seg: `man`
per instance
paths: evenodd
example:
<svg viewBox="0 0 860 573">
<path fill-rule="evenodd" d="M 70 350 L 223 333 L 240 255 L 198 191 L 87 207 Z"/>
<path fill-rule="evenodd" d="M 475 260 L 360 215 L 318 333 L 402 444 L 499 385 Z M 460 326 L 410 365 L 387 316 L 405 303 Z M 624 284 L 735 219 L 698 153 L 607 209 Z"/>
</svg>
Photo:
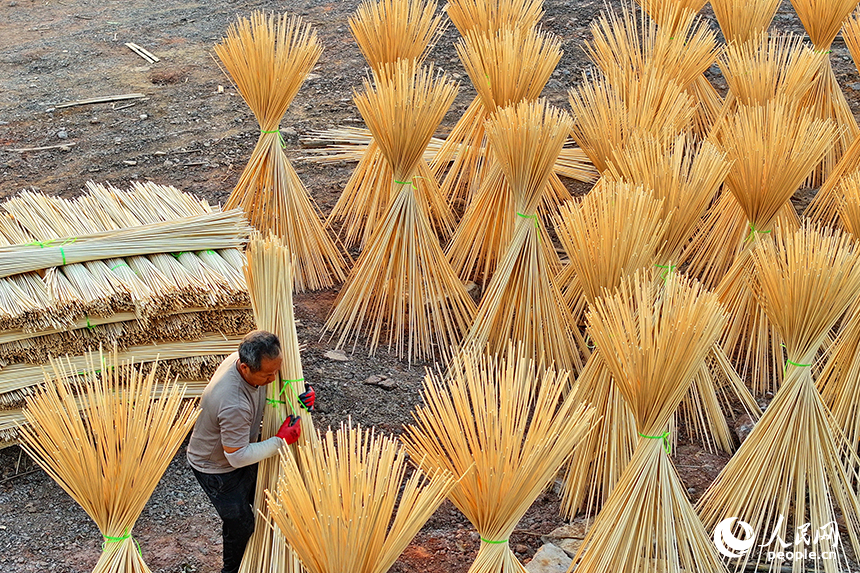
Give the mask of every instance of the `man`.
<svg viewBox="0 0 860 573">
<path fill-rule="evenodd" d="M 236 352 L 227 357 L 217 370 L 204 391 L 200 403 L 202 411 L 194 427 L 187 451 L 187 458 L 197 479 L 223 521 L 223 573 L 238 573 L 246 546 L 254 530 L 255 517 L 253 508 L 258 462 L 277 454 L 282 444 L 296 442 L 300 435 L 300 418 L 293 416 L 287 418 L 274 437 L 258 442 L 266 400 L 266 386 L 275 380 L 282 363 L 280 343 L 276 335 L 256 329 L 244 337 Z M 307 391 L 298 396 L 301 405 L 311 411 L 314 405 L 315 393 L 309 386 Z"/>
</svg>

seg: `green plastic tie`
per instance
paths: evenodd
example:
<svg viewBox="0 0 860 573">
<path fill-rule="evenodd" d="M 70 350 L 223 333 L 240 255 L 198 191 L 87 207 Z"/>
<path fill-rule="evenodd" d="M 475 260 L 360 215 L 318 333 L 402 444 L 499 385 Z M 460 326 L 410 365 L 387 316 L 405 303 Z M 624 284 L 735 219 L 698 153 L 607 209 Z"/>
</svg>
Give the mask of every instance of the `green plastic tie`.
<svg viewBox="0 0 860 573">
<path fill-rule="evenodd" d="M 813 365 L 811 364 L 802 364 L 794 362 L 790 360 L 786 359 L 786 364 L 784 368 L 784 375 L 787 370 L 787 366 L 790 364 L 796 367 L 802 368 L 806 367 L 810 367 Z M 781 343 L 780 345 L 784 348 L 786 348 L 785 344 Z"/>
<path fill-rule="evenodd" d="M 529 218 L 534 219 L 535 228 L 537 229 L 538 233 L 538 239 L 540 240 L 541 236 L 540 231 L 540 226 L 538 220 L 538 218 L 536 214 L 528 215 L 518 212 L 517 213 L 518 216 L 524 218 Z"/>
<path fill-rule="evenodd" d="M 178 260 L 180 259 L 181 255 L 188 253 L 186 252 L 179 252 L 175 253 L 170 253 L 172 256 Z"/>
<path fill-rule="evenodd" d="M 754 225 L 751 223 L 749 223 L 749 227 L 751 230 L 750 234 L 749 234 L 745 240 L 745 242 L 749 240 L 751 238 L 757 233 L 765 234 L 767 233 L 771 233 L 771 230 L 765 231 L 761 231 L 756 229 Z"/>
<path fill-rule="evenodd" d="M 86 320 L 86 328 L 92 330 L 94 327 L 90 322 L 89 318 L 86 314 L 85 316 Z"/>
<path fill-rule="evenodd" d="M 261 134 L 264 134 L 277 133 L 279 138 L 280 143 L 282 148 L 286 148 L 287 146 L 282 133 L 281 133 L 280 129 L 276 129 L 278 130 L 261 130 Z"/>
<path fill-rule="evenodd" d="M 480 540 L 485 543 L 490 544 L 501 544 L 508 543 L 509 540 L 489 540 L 482 537 L 480 537 Z"/>
<path fill-rule="evenodd" d="M 28 243 L 24 244 L 24 246 L 38 246 L 41 248 L 53 247 L 55 242 L 60 239 L 52 239 L 47 241 L 35 241 Z M 62 266 L 66 265 L 66 258 L 64 250 L 62 247 L 68 244 L 76 242 L 77 238 L 75 237 L 71 237 L 63 240 L 63 242 L 58 245 L 62 259 Z"/>
<path fill-rule="evenodd" d="M 661 279 L 666 280 L 668 279 L 668 277 L 677 266 L 669 264 L 671 265 L 654 265 L 658 268 L 665 269 L 661 274 Z"/>
<path fill-rule="evenodd" d="M 273 406 L 278 406 L 276 405 L 281 404 L 286 405 L 286 401 L 280 400 L 276 400 L 271 398 L 267 398 L 266 400 L 269 404 Z"/>
<path fill-rule="evenodd" d="M 143 556 L 142 555 L 141 547 L 138 541 L 132 537 L 128 530 L 125 530 L 122 537 L 114 537 L 103 535 L 105 541 L 102 545 L 102 550 L 105 551 L 105 546 L 109 543 L 116 543 L 121 542 L 128 539 L 133 539 L 138 549 L 139 555 Z"/>
<path fill-rule="evenodd" d="M 211 255 L 216 255 L 216 253 L 215 251 L 211 249 L 207 249 L 205 252 Z"/>
<path fill-rule="evenodd" d="M 280 379 L 283 384 L 278 396 L 284 395 L 288 386 L 292 390 L 296 398 L 301 407 L 308 411 L 311 411 L 298 399 L 299 393 L 292 385 L 293 382 L 302 382 L 306 379 L 302 378 L 297 379 Z M 286 402 L 283 403 L 286 404 Z"/>
<path fill-rule="evenodd" d="M 824 55 L 832 53 L 832 50 L 825 50 L 827 51 L 821 50 L 823 51 L 814 51 L 815 54 L 824 54 Z"/>
<path fill-rule="evenodd" d="M 118 268 L 124 266 L 130 268 L 128 264 L 124 263 L 120 263 L 109 268 L 111 269 L 109 270 L 113 271 Z"/>
<path fill-rule="evenodd" d="M 669 440 L 670 433 L 671 432 L 667 431 L 662 434 L 658 436 L 653 436 L 645 435 L 638 431 L 639 436 L 649 439 L 659 439 L 663 441 L 664 450 L 665 450 L 667 454 L 671 454 L 671 444 Z"/>
<path fill-rule="evenodd" d="M 419 188 L 415 185 L 414 181 L 414 177 L 413 180 L 406 181 L 402 181 L 394 180 L 394 183 L 401 185 L 410 185 L 412 188 L 417 190 Z"/>
</svg>

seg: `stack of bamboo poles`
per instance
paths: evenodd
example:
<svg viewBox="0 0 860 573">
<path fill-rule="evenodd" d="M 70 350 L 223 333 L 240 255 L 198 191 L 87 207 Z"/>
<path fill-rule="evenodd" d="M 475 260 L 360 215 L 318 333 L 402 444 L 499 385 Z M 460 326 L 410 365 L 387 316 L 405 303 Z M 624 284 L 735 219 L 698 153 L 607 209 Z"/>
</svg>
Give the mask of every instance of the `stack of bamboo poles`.
<svg viewBox="0 0 860 573">
<path fill-rule="evenodd" d="M 418 167 L 428 141 L 456 95 L 457 86 L 431 68 L 420 68 L 413 62 L 401 60 L 374 76 L 374 82 L 364 81 L 364 92 L 355 96 L 356 103 L 392 169 L 391 185 L 394 198 L 345 284 L 326 323 L 326 329 L 339 332 L 339 346 L 367 331 L 369 351 L 374 353 L 386 328 L 390 348 L 394 347 L 397 355 L 410 361 L 432 358 L 436 349 L 444 356 L 458 343 L 470 324 L 475 312 L 474 304 L 445 257 L 428 217 L 425 196 L 417 192 Z"/>
<path fill-rule="evenodd" d="M 249 161 L 225 206 L 226 210 L 241 207 L 255 227 L 264 232 L 271 232 L 282 238 L 295 258 L 294 287 L 298 292 L 326 288 L 344 280 L 349 256 L 340 251 L 324 229 L 318 210 L 285 154 L 283 138 L 279 130 L 279 124 L 300 87 L 321 55 L 322 47 L 313 28 L 303 25 L 300 18 L 256 12 L 249 18 L 241 18 L 230 27 L 224 40 L 215 46 L 215 51 L 260 125 L 260 136 Z"/>
<path fill-rule="evenodd" d="M 127 364 L 120 363 L 115 356 L 102 356 L 105 365 L 97 372 L 91 362 L 83 382 L 79 381 L 76 369 L 58 361 L 46 386 L 28 400 L 24 414 L 29 425 L 21 429 L 24 448 L 45 471 L 76 501 L 96 523 L 104 538 L 103 550 L 93 573 L 150 573 L 132 533 L 135 523 L 165 470 L 197 418 L 198 411 L 194 405 L 183 401 L 185 388 L 165 381 L 158 389 L 154 367 L 147 375 Z"/>
<path fill-rule="evenodd" d="M 444 471 L 426 473 L 416 469 L 407 480 L 407 454 L 396 440 L 351 425 L 315 438 L 316 446 L 298 448 L 295 456 L 282 449 L 276 491 L 266 491 L 269 514 L 309 573 L 386 573 L 456 483 L 456 476 Z"/>
<path fill-rule="evenodd" d="M 446 470 L 462 477 L 449 495 L 452 502 L 471 522 L 481 536 L 481 545 L 469 573 L 526 572 L 509 548 L 509 536 L 537 496 L 549 485 L 577 442 L 589 432 L 595 413 L 574 399 L 573 393 L 566 393 L 569 386 L 568 372 L 545 369 L 540 373 L 534 364 L 511 348 L 507 359 L 465 353 L 452 360 L 447 379 L 432 375 L 426 376 L 423 393 L 424 405 L 414 411 L 415 424 L 407 427 L 404 441 L 411 457 L 426 471 Z"/>
<path fill-rule="evenodd" d="M 479 95 L 472 115 L 468 113 L 459 121 L 469 126 L 467 135 L 464 131 L 463 154 L 457 156 L 443 183 L 443 192 L 450 193 L 449 197 L 468 206 L 447 250 L 453 268 L 463 280 L 476 280 L 486 284 L 496 269 L 513 237 L 516 220 L 515 201 L 502 166 L 495 156 L 496 152 L 486 134 L 486 118 L 500 107 L 536 100 L 561 57 L 560 40 L 553 35 L 529 29 L 502 28 L 492 35 L 469 31 L 455 47 Z M 539 205 L 544 213 L 554 214 L 561 202 L 571 196 L 555 174 L 551 173 Z M 457 137 L 453 131 L 448 141 L 454 141 Z"/>
<path fill-rule="evenodd" d="M 638 274 L 623 281 L 617 294 L 598 299 L 589 314 L 589 331 L 612 374 L 612 379 L 632 412 L 639 438 L 633 455 L 570 566 L 580 573 L 603 571 L 659 571 L 667 573 L 686 571 L 725 572 L 715 547 L 687 498 L 686 491 L 669 458 L 670 421 L 728 318 L 715 296 L 697 284 L 675 275 L 664 282 L 654 282 L 649 273 Z"/>
<path fill-rule="evenodd" d="M 537 214 L 537 209 L 547 188 L 553 165 L 570 131 L 571 121 L 568 115 L 539 101 L 524 102 L 499 109 L 488 119 L 486 130 L 489 143 L 494 150 L 496 160 L 513 197 L 513 204 L 504 206 L 510 211 L 501 215 L 515 220 L 515 227 L 505 253 L 485 293 L 473 324 L 463 344 L 472 350 L 500 354 L 513 341 L 524 355 L 542 367 L 551 366 L 568 370 L 581 370 L 582 363 L 573 338 L 575 324 L 553 279 L 562 266 L 550 239 Z"/>
<path fill-rule="evenodd" d="M 302 432 L 299 444 L 314 447 L 315 434 L 310 413 L 299 407 L 298 395 L 305 389 L 299 346 L 293 311 L 292 290 L 292 270 L 289 252 L 278 239 L 254 237 L 249 244 L 245 271 L 257 327 L 277 335 L 280 341 L 283 360 L 278 381 L 269 385 L 267 403 L 262 422 L 261 440 L 274 436 L 287 416 L 294 415 L 302 419 Z M 299 572 L 301 567 L 279 529 L 271 527 L 264 491 L 274 489 L 278 481 L 279 459 L 269 458 L 259 463 L 255 501 L 256 526 L 245 552 L 239 572 L 254 573 L 261 571 Z M 293 457 L 297 446 L 292 446 L 287 456 Z"/>
<path fill-rule="evenodd" d="M 22 400 L 42 382 L 42 369 L 50 357 L 67 356 L 78 370 L 85 369 L 88 351 L 115 348 L 121 357 L 141 363 L 160 359 L 159 369 L 190 381 L 207 380 L 222 358 L 234 351 L 239 338 L 254 326 L 243 272 L 244 256 L 240 250 L 250 232 L 239 211 L 222 212 L 172 187 L 137 183 L 127 190 L 89 183 L 88 192 L 72 200 L 25 192 L 0 204 L 0 275 L 0 358 L 0 406 L 6 416 L 16 417 Z M 13 431 L 3 437 L 7 443 L 14 438 Z"/>
<path fill-rule="evenodd" d="M 792 0 L 793 5 L 810 38 L 816 52 L 823 56 L 815 83 L 803 103 L 815 111 L 816 118 L 833 120 L 840 129 L 837 138 L 829 149 L 811 181 L 812 186 L 820 185 L 836 167 L 841 158 L 860 135 L 860 129 L 834 73 L 829 55 L 834 40 L 842 27 L 843 23 L 858 5 L 857 0 Z"/>
<path fill-rule="evenodd" d="M 718 135 L 719 144 L 733 164 L 725 182 L 737 206 L 728 200 L 717 203 L 716 209 L 739 210 L 744 214 L 739 218 L 735 215 L 725 218 L 735 227 L 734 232 L 723 239 L 722 249 L 729 252 L 726 262 L 731 261 L 731 266 L 716 285 L 716 291 L 732 318 L 720 342 L 741 375 L 748 381 L 754 393 L 759 394 L 777 389 L 782 376 L 779 357 L 780 337 L 748 287 L 750 249 L 762 236 L 771 232 L 777 220 L 788 229 L 796 229 L 799 223 L 789 199 L 822 159 L 831 145 L 837 130 L 832 121 L 817 119 L 812 111 L 787 101 L 783 95 L 762 104 L 739 105 L 737 111 L 725 121 Z"/>
<path fill-rule="evenodd" d="M 349 21 L 354 38 L 374 73 L 379 74 L 384 66 L 402 59 L 420 64 L 444 30 L 441 16 L 434 16 L 437 3 L 420 0 L 369 0 L 361 4 Z M 372 138 L 329 217 L 327 224 L 342 222 L 341 234 L 347 247 L 357 245 L 364 247 L 384 215 L 392 199 L 391 168 L 377 143 Z M 425 194 L 431 220 L 444 239 L 448 238 L 453 231 L 454 224 L 453 215 L 441 194 L 435 178 L 431 174 L 426 160 L 422 158 L 419 164 L 419 178 L 415 181 L 419 192 Z"/>
<path fill-rule="evenodd" d="M 772 531 L 782 539 L 791 539 L 789 532 L 798 532 L 811 525 L 810 531 L 819 532 L 837 519 L 834 501 L 841 511 L 840 529 L 846 528 L 856 556 L 860 550 L 860 506 L 855 491 L 857 458 L 815 386 L 812 367 L 817 357 L 828 345 L 830 332 L 860 293 L 860 256 L 853 239 L 839 232 L 807 225 L 796 231 L 773 230 L 772 237 L 759 239 L 750 252 L 755 294 L 784 341 L 786 375 L 781 387 L 752 432 L 701 499 L 699 511 L 706 526 L 711 527 L 731 515 L 751 525 L 755 532 Z M 842 570 L 837 559 L 818 559 L 807 557 L 804 552 L 795 552 L 794 571 L 812 568 L 829 572 Z M 838 551 L 839 536 L 817 538 L 816 553 Z M 765 549 L 749 552 L 741 558 L 738 567 L 745 568 L 748 562 L 764 563 Z M 766 565 L 778 569 L 784 560 L 778 556 Z M 843 458 L 850 458 L 853 471 L 843 467 Z"/>
</svg>

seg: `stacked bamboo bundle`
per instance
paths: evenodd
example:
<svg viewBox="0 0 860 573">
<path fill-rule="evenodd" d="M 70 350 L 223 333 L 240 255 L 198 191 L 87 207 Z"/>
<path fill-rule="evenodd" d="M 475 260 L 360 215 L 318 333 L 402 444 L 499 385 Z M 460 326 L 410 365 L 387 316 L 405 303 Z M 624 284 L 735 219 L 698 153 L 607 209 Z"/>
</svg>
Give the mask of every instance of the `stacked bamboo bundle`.
<svg viewBox="0 0 860 573">
<path fill-rule="evenodd" d="M 501 260 L 513 236 L 516 220 L 515 201 L 503 168 L 495 156 L 496 152 L 486 132 L 486 119 L 499 108 L 522 102 L 535 101 L 561 57 L 560 40 L 553 35 L 529 29 L 502 28 L 493 35 L 469 31 L 455 47 L 479 95 L 479 104 L 471 117 L 468 112 L 461 121 L 468 120 L 471 127 L 466 141 L 460 143 L 463 153 L 456 158 L 443 183 L 443 191 L 453 193 L 452 198 L 468 206 L 447 250 L 448 257 L 454 269 L 463 280 L 472 279 L 487 283 Z M 554 173 L 550 173 L 547 188 L 540 203 L 541 210 L 552 214 L 570 194 Z M 453 131 L 448 140 L 454 142 L 456 137 Z"/>
<path fill-rule="evenodd" d="M 431 68 L 420 68 L 412 62 L 401 60 L 374 77 L 374 83 L 364 80 L 364 93 L 354 96 L 357 105 L 391 167 L 392 202 L 345 284 L 326 323 L 326 329 L 340 332 L 338 346 L 357 338 L 363 330 L 368 332 L 368 346 L 371 353 L 378 347 L 384 328 L 388 330 L 389 348 L 394 347 L 399 357 L 406 356 L 409 361 L 426 359 L 434 356 L 434 345 L 443 356 L 458 343 L 470 324 L 475 311 L 474 303 L 447 261 L 429 220 L 424 196 L 416 191 L 419 164 L 427 143 L 456 95 L 457 86 Z"/>
<path fill-rule="evenodd" d="M 597 300 L 589 315 L 589 331 L 612 374 L 612 379 L 632 412 L 639 437 L 634 454 L 570 566 L 580 573 L 602 571 L 662 571 L 668 573 L 687 571 L 725 572 L 715 547 L 687 498 L 686 491 L 669 458 L 670 420 L 683 397 L 690 389 L 695 372 L 701 368 L 727 319 L 715 296 L 697 284 L 675 275 L 663 282 L 654 282 L 649 273 L 638 274 L 633 278 L 624 279 L 617 294 Z"/>
<path fill-rule="evenodd" d="M 301 560 L 303 567 L 310 573 L 385 573 L 442 502 L 455 483 L 456 477 L 445 471 L 426 473 L 416 469 L 407 480 L 407 455 L 396 440 L 357 428 L 341 426 L 341 430 L 316 437 L 314 447 L 299 447 L 295 456 L 282 449 L 276 491 L 266 491 L 267 505 L 272 519 Z"/>
<path fill-rule="evenodd" d="M 813 186 L 821 184 L 836 167 L 841 158 L 860 135 L 860 129 L 833 70 L 829 55 L 832 45 L 844 22 L 858 5 L 857 0 L 792 0 L 793 5 L 810 38 L 816 52 L 822 55 L 819 71 L 814 84 L 803 103 L 815 111 L 816 118 L 833 120 L 840 129 L 835 142 L 829 149 L 811 181 Z"/>
<path fill-rule="evenodd" d="M 306 390 L 295 323 L 292 296 L 292 270 L 289 252 L 278 239 L 254 237 L 249 244 L 245 271 L 257 328 L 276 334 L 280 341 L 283 360 L 277 381 L 269 385 L 267 403 L 262 422 L 261 441 L 275 435 L 283 422 L 290 414 L 300 417 L 302 430 L 299 444 L 312 444 L 315 437 L 310 413 L 299 407 L 298 395 Z M 240 569 L 243 573 L 255 573 L 261 571 L 301 571 L 298 561 L 279 529 L 270 526 L 270 517 L 266 503 L 266 490 L 274 490 L 278 482 L 279 458 L 269 458 L 259 462 L 255 498 L 256 522 L 254 532 L 247 545 Z M 297 446 L 293 445 L 287 455 L 291 457 L 295 454 Z"/>
<path fill-rule="evenodd" d="M 370 0 L 362 3 L 348 22 L 358 45 L 373 73 L 380 74 L 384 66 L 392 64 L 401 59 L 420 64 L 444 30 L 441 16 L 434 16 L 437 3 L 420 0 Z M 327 225 L 341 221 L 345 247 L 357 245 L 364 247 L 384 215 L 392 199 L 391 168 L 377 143 L 372 138 L 330 215 Z M 422 158 L 419 164 L 419 176 L 415 182 L 419 191 L 426 196 L 430 218 L 445 240 L 453 231 L 454 224 L 453 215 L 442 196 L 435 178 L 431 174 L 426 160 Z"/>
<path fill-rule="evenodd" d="M 67 356 L 79 370 L 85 369 L 88 351 L 115 348 L 121 357 L 141 363 L 160 359 L 159 372 L 169 370 L 187 381 L 207 380 L 222 358 L 234 351 L 239 338 L 254 326 L 243 271 L 244 255 L 240 252 L 249 231 L 239 211 L 222 212 L 172 187 L 140 182 L 126 190 L 90 183 L 86 193 L 72 200 L 25 192 L 0 204 L 0 275 L 0 340 L 0 409 L 16 408 L 43 381 L 42 368 L 50 357 Z"/>
<path fill-rule="evenodd" d="M 75 368 L 57 362 L 46 386 L 28 400 L 24 414 L 29 425 L 21 429 L 24 448 L 45 471 L 76 501 L 96 523 L 104 538 L 103 550 L 93 573 L 150 573 L 132 533 L 135 523 L 165 470 L 197 418 L 198 409 L 187 401 L 183 406 L 184 387 L 166 382 L 156 389 L 156 373 L 154 368 L 146 375 L 127 364 L 122 364 L 114 357 L 102 356 L 105 365 L 96 373 L 93 362 L 88 367 L 85 382 L 80 382 Z"/>
<path fill-rule="evenodd" d="M 224 40 L 215 46 L 216 53 L 260 125 L 260 136 L 248 163 L 226 204 L 225 209 L 241 207 L 256 228 L 282 237 L 295 258 L 294 281 L 296 291 L 324 289 L 344 280 L 349 256 L 340 251 L 324 229 L 318 210 L 285 154 L 279 124 L 308 74 L 320 57 L 323 48 L 310 25 L 304 26 L 300 18 L 256 12 L 249 18 L 241 18 L 230 27 Z"/>
<path fill-rule="evenodd" d="M 724 37 L 729 44 L 735 43 L 740 44 L 746 42 L 762 32 L 766 32 L 782 0 L 751 0 L 744 2 L 738 2 L 734 0 L 711 0 L 711 5 Z"/>
<path fill-rule="evenodd" d="M 488 142 L 494 150 L 496 160 L 513 197 L 513 202 L 505 216 L 516 219 L 512 237 L 507 243 L 506 251 L 487 288 L 476 316 L 463 345 L 473 351 L 484 351 L 494 354 L 502 353 L 512 340 L 524 355 L 542 367 L 551 366 L 568 370 L 581 370 L 582 364 L 572 335 L 576 327 L 554 280 L 562 265 L 537 212 L 558 154 L 570 131 L 571 121 L 568 115 L 539 101 L 525 102 L 499 109 L 490 116 L 486 127 Z"/>
<path fill-rule="evenodd" d="M 526 572 L 509 547 L 509 538 L 517 524 L 538 495 L 549 485 L 577 442 L 587 434 L 595 412 L 576 401 L 572 393 L 565 393 L 569 385 L 567 372 L 544 369 L 541 374 L 533 363 L 523 358 L 512 347 L 506 359 L 465 353 L 451 362 L 447 379 L 432 375 L 426 376 L 423 391 L 424 405 L 413 413 L 415 424 L 406 428 L 405 443 L 410 455 L 424 471 L 446 471 L 462 476 L 449 494 L 451 501 L 474 524 L 482 543 L 469 573 Z"/>
<path fill-rule="evenodd" d="M 854 488 L 857 471 L 846 471 L 842 459 L 849 457 L 856 468 L 857 458 L 815 386 L 812 369 L 817 356 L 828 346 L 830 332 L 860 293 L 860 255 L 853 240 L 841 232 L 806 226 L 793 232 L 776 228 L 770 237 L 760 239 L 751 250 L 755 294 L 784 341 L 786 378 L 757 425 L 699 502 L 699 511 L 706 526 L 712 527 L 728 516 L 735 516 L 752 526 L 753 531 L 772 531 L 783 539 L 790 539 L 788 532 L 802 531 L 808 522 L 815 532 L 837 519 L 835 501 L 841 512 L 839 529 L 847 529 L 855 554 L 860 550 L 860 506 Z M 841 570 L 837 559 L 819 560 L 797 551 L 792 565 L 796 571 L 812 567 L 829 572 Z M 817 538 L 816 553 L 838 551 L 839 536 Z M 765 550 L 748 552 L 741 558 L 738 567 L 766 561 Z M 779 569 L 784 559 L 778 555 L 766 566 Z"/>
</svg>

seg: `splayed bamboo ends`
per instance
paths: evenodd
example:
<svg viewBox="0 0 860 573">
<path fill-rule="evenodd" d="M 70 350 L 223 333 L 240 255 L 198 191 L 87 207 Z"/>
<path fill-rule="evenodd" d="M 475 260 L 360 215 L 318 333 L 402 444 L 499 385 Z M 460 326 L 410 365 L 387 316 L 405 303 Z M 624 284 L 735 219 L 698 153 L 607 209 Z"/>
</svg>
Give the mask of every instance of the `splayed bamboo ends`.
<svg viewBox="0 0 860 573">
<path fill-rule="evenodd" d="M 277 490 L 266 492 L 267 503 L 272 519 L 299 556 L 304 567 L 310 573 L 385 573 L 442 502 L 457 480 L 450 472 L 440 471 L 428 474 L 415 470 L 407 480 L 407 455 L 395 439 L 350 426 L 342 426 L 338 432 L 329 431 L 316 438 L 316 447 L 299 447 L 295 456 L 281 450 Z"/>
</svg>

